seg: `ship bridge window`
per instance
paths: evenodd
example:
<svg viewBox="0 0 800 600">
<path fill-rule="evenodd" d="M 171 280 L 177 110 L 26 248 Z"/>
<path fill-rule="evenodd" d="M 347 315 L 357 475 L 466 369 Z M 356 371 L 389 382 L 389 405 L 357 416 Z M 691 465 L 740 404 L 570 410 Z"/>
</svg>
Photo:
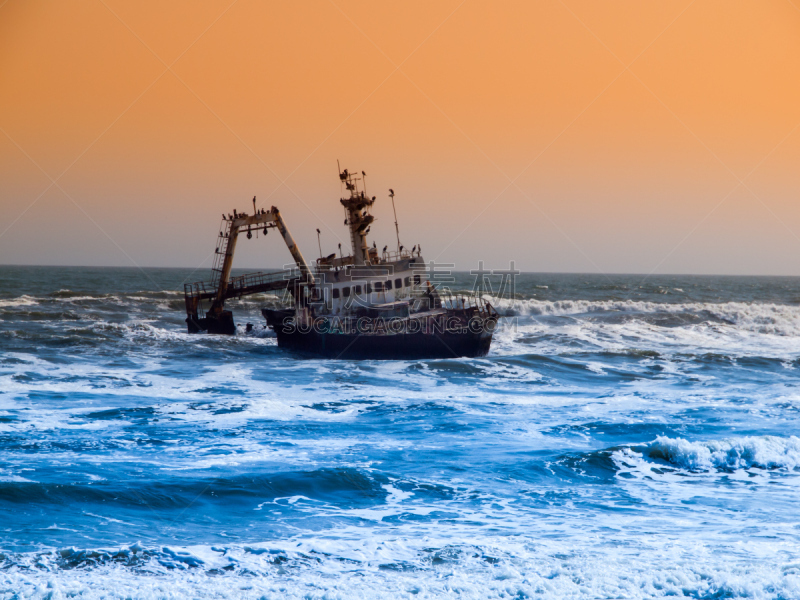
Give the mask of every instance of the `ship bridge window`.
<svg viewBox="0 0 800 600">
<path fill-rule="evenodd" d="M 385 283 L 385 288 L 387 291 L 392 289 L 392 282 L 391 280 L 387 280 Z"/>
<path fill-rule="evenodd" d="M 377 280 L 374 284 L 374 288 L 375 292 L 382 292 L 384 287 L 382 282 Z"/>
<path fill-rule="evenodd" d="M 371 283 L 367 282 L 369 283 L 364 284 L 366 285 L 366 293 L 369 294 L 373 292 L 373 288 Z"/>
<path fill-rule="evenodd" d="M 361 285 L 357 285 L 354 287 L 354 291 L 355 295 L 361 295 L 362 293 L 362 287 Z"/>
<path fill-rule="evenodd" d="M 411 277 L 405 277 L 404 281 L 404 285 L 407 287 L 410 287 L 411 285 Z"/>
<path fill-rule="evenodd" d="M 397 290 L 398 289 L 402 287 L 402 280 L 401 278 L 397 278 L 396 280 L 395 278 L 394 285 Z"/>
<path fill-rule="evenodd" d="M 343 296 L 346 298 L 350 296 L 351 288 L 348 286 L 347 286 L 342 289 Z"/>
<path fill-rule="evenodd" d="M 414 275 L 414 283 L 415 285 L 419 285 L 421 282 L 421 276 L 417 274 L 418 275 Z"/>
<path fill-rule="evenodd" d="M 338 299 L 340 296 L 340 292 L 338 288 L 333 288 L 332 291 L 332 296 L 334 299 Z"/>
</svg>

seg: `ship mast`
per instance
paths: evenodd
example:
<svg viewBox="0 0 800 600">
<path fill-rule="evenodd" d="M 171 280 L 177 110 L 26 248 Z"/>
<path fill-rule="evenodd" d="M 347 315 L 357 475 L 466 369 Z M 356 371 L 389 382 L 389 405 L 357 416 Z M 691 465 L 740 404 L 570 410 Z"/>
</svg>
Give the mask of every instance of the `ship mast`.
<svg viewBox="0 0 800 600">
<path fill-rule="evenodd" d="M 364 265 L 368 256 L 368 248 L 367 235 L 370 224 L 375 220 L 369 211 L 375 200 L 366 196 L 365 191 L 359 191 L 357 182 L 362 179 L 357 177 L 345 170 L 339 172 L 340 179 L 345 185 L 350 197 L 340 199 L 341 204 L 345 207 L 347 215 L 346 222 L 350 231 L 353 260 L 354 265 Z"/>
</svg>

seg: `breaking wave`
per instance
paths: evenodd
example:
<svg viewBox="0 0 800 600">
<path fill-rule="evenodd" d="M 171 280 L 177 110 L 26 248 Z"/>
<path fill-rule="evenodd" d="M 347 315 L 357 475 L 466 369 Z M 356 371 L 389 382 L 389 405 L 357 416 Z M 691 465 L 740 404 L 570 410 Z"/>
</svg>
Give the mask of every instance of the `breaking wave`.
<svg viewBox="0 0 800 600">
<path fill-rule="evenodd" d="M 25 306 L 32 306 L 38 304 L 38 299 L 27 295 L 24 295 L 16 298 L 6 299 L 0 299 L 0 308 L 11 308 Z"/>
<path fill-rule="evenodd" d="M 564 316 L 597 315 L 619 313 L 631 316 L 641 315 L 644 319 L 649 315 L 684 315 L 695 317 L 698 322 L 711 322 L 732 325 L 739 328 L 760 333 L 783 335 L 800 335 L 800 306 L 749 302 L 705 303 L 662 303 L 629 300 L 625 301 L 609 300 L 605 301 L 573 300 L 546 301 L 534 299 L 518 299 L 488 298 L 499 312 L 504 316 Z"/>
<path fill-rule="evenodd" d="M 700 442 L 694 442 L 681 438 L 673 438 L 659 436 L 642 450 L 642 455 L 651 459 L 661 460 L 681 469 L 696 472 L 719 470 L 752 469 L 750 468 L 794 470 L 800 467 L 800 438 L 793 436 L 786 438 L 771 436 L 750 436 Z"/>
</svg>

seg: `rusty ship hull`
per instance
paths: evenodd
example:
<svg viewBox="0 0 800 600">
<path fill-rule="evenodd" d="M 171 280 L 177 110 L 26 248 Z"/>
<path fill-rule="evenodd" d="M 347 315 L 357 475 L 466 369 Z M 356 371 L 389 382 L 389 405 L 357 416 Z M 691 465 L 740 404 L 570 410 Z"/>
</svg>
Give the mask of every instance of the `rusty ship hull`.
<svg viewBox="0 0 800 600">
<path fill-rule="evenodd" d="M 334 359 L 370 359 L 385 360 L 446 359 L 450 358 L 487 356 L 498 319 L 492 316 L 484 318 L 478 315 L 456 315 L 444 310 L 395 321 L 389 320 L 379 327 L 372 327 L 359 331 L 360 323 L 352 326 L 332 326 L 328 323 L 320 321 L 301 327 L 294 320 L 293 311 L 262 309 L 268 324 L 275 332 L 279 347 L 302 354 Z"/>
</svg>

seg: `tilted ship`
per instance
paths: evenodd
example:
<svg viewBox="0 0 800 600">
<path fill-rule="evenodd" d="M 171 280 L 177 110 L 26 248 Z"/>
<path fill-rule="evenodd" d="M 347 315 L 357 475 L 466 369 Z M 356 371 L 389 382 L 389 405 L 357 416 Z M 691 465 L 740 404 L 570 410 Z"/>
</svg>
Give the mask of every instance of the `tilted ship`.
<svg viewBox="0 0 800 600">
<path fill-rule="evenodd" d="M 314 355 L 341 359 L 364 358 L 399 359 L 469 357 L 483 356 L 488 353 L 499 315 L 488 301 L 476 295 L 454 295 L 436 283 L 417 246 L 409 250 L 400 244 L 396 215 L 397 249 L 379 251 L 375 243 L 370 246 L 367 237 L 375 217 L 370 213 L 376 198 L 365 195 L 363 180 L 344 169 L 339 176 L 345 193 L 340 201 L 346 211 L 345 223 L 349 229 L 352 253 L 348 256 L 334 254 L 317 259 L 313 269 L 309 266 L 292 237 L 277 208 L 257 209 L 253 198 L 253 215 L 236 211 L 223 217 L 212 272 L 212 281 L 184 285 L 188 332 L 236 333 L 232 313 L 224 308 L 225 300 L 265 292 L 288 291 L 291 299 L 290 308 L 262 308 L 268 326 L 275 331 L 279 347 Z M 295 269 L 230 277 L 238 236 L 245 231 L 247 238 L 274 228 L 278 229 L 296 264 Z M 393 207 L 395 194 L 390 190 Z"/>
</svg>

